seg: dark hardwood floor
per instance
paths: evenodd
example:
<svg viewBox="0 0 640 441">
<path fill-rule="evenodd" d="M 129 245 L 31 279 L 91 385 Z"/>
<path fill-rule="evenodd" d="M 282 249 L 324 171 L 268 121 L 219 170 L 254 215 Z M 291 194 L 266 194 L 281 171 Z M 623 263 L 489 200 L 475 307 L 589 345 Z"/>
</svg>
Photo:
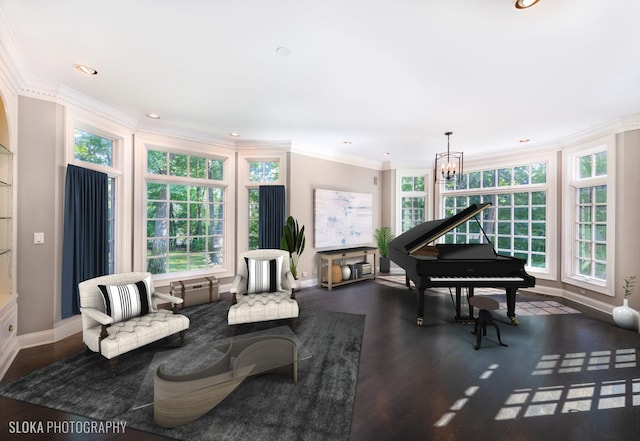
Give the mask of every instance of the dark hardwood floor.
<svg viewBox="0 0 640 441">
<path fill-rule="evenodd" d="M 498 346 L 494 328 L 489 328 L 479 351 L 473 350 L 476 340 L 470 324 L 455 323 L 451 298 L 445 293 L 427 293 L 424 327 L 416 327 L 416 294 L 399 284 L 370 281 L 327 290 L 316 288 L 302 289 L 296 293 L 301 308 L 321 309 L 366 315 L 364 334 L 350 437 L 352 441 L 387 440 L 513 440 L 517 441 L 560 440 L 636 440 L 640 431 L 640 403 L 639 334 L 617 328 L 608 316 L 564 300 L 520 293 L 516 309 L 521 326 L 511 327 L 502 311 L 493 312 L 499 322 L 505 347 Z M 165 438 L 129 429 L 122 435 L 108 435 L 43 437 L 7 433 L 11 421 L 88 420 L 81 417 L 0 397 L 0 439 L 33 440 L 157 440 Z M 76 335 L 55 344 L 21 351 L 1 383 L 7 383 L 47 364 L 83 349 L 80 336 Z M 535 306 L 535 301 L 554 301 L 572 307 L 577 312 L 540 315 L 524 315 L 525 307 Z"/>
</svg>

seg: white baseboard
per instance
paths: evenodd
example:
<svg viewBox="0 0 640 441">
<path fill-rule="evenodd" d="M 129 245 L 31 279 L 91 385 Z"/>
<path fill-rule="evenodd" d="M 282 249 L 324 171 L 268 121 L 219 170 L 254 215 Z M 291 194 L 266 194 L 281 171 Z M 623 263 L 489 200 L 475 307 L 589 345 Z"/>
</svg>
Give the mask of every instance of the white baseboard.
<svg viewBox="0 0 640 441">
<path fill-rule="evenodd" d="M 0 359 L 0 379 L 2 379 L 6 373 L 13 362 L 19 350 L 17 339 L 10 339 L 8 346 L 4 350 Z"/>
<path fill-rule="evenodd" d="M 313 279 L 298 280 L 298 288 L 303 288 L 314 287 L 318 286 L 318 282 L 316 278 L 311 278 Z"/>
<path fill-rule="evenodd" d="M 612 316 L 612 313 L 614 306 L 589 297 L 584 296 L 573 292 L 564 291 L 564 297 L 577 303 L 584 305 L 593 309 Z"/>
<path fill-rule="evenodd" d="M 80 315 L 76 315 L 67 319 L 62 320 L 56 323 L 54 327 L 54 340 L 57 341 L 68 337 L 82 331 L 82 320 Z"/>
<path fill-rule="evenodd" d="M 18 336 L 18 345 L 20 349 L 24 349 L 41 345 L 53 343 L 82 331 L 82 323 L 80 314 L 75 316 L 56 322 L 53 329 L 46 330 L 22 335 Z"/>
<path fill-rule="evenodd" d="M 544 286 L 538 286 L 534 288 L 525 288 L 518 290 L 522 292 L 528 292 L 536 294 L 546 295 L 563 298 L 567 299 L 609 315 L 612 315 L 613 306 L 604 302 L 579 294 L 559 288 L 548 287 Z"/>
</svg>

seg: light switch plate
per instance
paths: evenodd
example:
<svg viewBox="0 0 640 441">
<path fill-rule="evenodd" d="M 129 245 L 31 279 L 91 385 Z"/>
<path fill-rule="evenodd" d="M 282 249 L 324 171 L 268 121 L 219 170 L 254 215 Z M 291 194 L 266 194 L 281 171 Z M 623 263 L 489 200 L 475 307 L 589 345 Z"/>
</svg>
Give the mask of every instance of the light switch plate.
<svg viewBox="0 0 640 441">
<path fill-rule="evenodd" d="M 44 244 L 44 232 L 35 232 L 34 235 L 34 244 Z"/>
</svg>

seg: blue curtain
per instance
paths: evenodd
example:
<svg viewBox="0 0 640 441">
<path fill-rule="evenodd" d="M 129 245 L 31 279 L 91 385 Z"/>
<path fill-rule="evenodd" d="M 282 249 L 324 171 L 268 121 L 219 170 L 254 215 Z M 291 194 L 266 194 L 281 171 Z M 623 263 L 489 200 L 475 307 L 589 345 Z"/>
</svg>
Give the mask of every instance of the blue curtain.
<svg viewBox="0 0 640 441">
<path fill-rule="evenodd" d="M 72 165 L 68 165 L 66 174 L 65 193 L 62 277 L 62 318 L 70 317 L 79 313 L 79 300 L 78 283 L 91 278 L 107 274 L 109 270 L 108 259 L 108 178 L 107 174 L 86 169 Z"/>
<path fill-rule="evenodd" d="M 286 220 L 286 210 L 285 187 L 281 185 L 276 185 L 272 186 L 259 186 L 259 220 L 258 243 L 258 248 L 263 249 L 280 249 L 283 230 Z"/>
</svg>

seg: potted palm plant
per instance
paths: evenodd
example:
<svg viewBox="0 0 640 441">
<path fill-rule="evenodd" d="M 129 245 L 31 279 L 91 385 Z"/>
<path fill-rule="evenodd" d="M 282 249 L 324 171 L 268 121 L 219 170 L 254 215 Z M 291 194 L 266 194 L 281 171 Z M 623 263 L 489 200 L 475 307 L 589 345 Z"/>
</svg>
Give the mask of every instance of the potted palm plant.
<svg viewBox="0 0 640 441">
<path fill-rule="evenodd" d="M 390 273 L 390 260 L 388 256 L 388 247 L 389 243 L 394 237 L 393 233 L 390 227 L 382 227 L 376 229 L 374 233 L 374 237 L 377 243 L 380 255 L 380 273 Z"/>
<path fill-rule="evenodd" d="M 283 229 L 283 235 L 281 239 L 281 249 L 288 251 L 290 256 L 290 270 L 292 275 L 297 279 L 297 267 L 300 255 L 303 253 L 305 246 L 305 242 L 304 225 L 300 228 L 296 219 L 289 215 Z"/>
</svg>

